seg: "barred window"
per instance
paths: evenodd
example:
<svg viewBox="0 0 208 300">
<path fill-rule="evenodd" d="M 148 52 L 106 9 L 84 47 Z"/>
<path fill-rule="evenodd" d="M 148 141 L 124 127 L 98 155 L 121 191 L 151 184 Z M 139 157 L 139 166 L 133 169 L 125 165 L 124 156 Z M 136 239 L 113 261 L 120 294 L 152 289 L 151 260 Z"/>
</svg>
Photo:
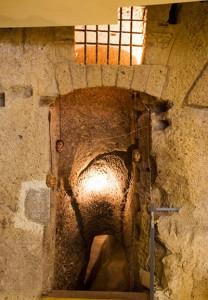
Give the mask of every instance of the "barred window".
<svg viewBox="0 0 208 300">
<path fill-rule="evenodd" d="M 122 7 L 118 9 L 118 20 L 117 24 L 109 25 L 98 25 L 76 26 L 75 29 L 75 46 L 76 60 L 78 63 L 91 64 L 107 64 L 130 65 L 140 64 L 142 60 L 143 49 L 146 19 L 146 9 L 143 7 Z"/>
</svg>

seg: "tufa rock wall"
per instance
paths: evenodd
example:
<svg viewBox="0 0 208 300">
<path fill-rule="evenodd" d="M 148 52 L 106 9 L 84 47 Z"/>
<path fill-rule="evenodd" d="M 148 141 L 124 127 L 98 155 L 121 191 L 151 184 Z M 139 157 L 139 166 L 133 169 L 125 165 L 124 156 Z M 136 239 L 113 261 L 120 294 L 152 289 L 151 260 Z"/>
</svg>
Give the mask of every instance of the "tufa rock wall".
<svg viewBox="0 0 208 300">
<path fill-rule="evenodd" d="M 54 204 L 50 202 L 51 191 L 46 185 L 46 176 L 50 169 L 49 140 L 48 107 L 40 107 L 39 102 L 42 95 L 55 96 L 59 94 L 55 76 L 55 63 L 73 60 L 73 30 L 69 28 L 32 29 L 0 29 L 0 56 L 1 60 L 0 75 L 0 90 L 5 96 L 5 107 L 0 107 L 0 125 L 1 129 L 0 142 L 0 261 L 0 289 L 2 296 L 12 294 L 28 296 L 37 296 L 42 292 L 43 280 L 44 252 L 51 252 L 51 244 L 47 249 L 44 240 L 44 235 L 46 231 L 46 225 L 50 223 L 50 206 Z M 52 275 L 47 273 L 47 285 Z"/>
<path fill-rule="evenodd" d="M 48 106 L 56 100 L 57 96 L 69 93 L 73 90 L 87 87 L 106 86 L 115 86 L 147 93 L 161 100 L 167 100 L 173 103 L 172 108 L 165 112 L 165 118 L 169 120 L 169 126 L 164 126 L 164 130 L 154 130 L 152 137 L 153 154 L 157 162 L 157 176 L 152 192 L 152 199 L 159 203 L 182 208 L 177 215 L 161 217 L 158 221 L 159 240 L 165 250 L 162 261 L 164 267 L 161 278 L 162 291 L 158 291 L 158 299 L 185 300 L 193 299 L 200 300 L 207 299 L 208 285 L 207 281 L 208 263 L 206 256 L 207 250 L 207 197 L 208 161 L 207 156 L 208 102 L 207 97 L 208 21 L 207 17 L 208 11 L 207 3 L 182 4 L 179 11 L 177 25 L 167 25 L 169 6 L 157 6 L 149 7 L 144 65 L 131 67 L 103 66 L 87 66 L 73 64 L 73 32 L 72 28 L 28 29 L 8 29 L 0 30 L 0 53 L 1 61 L 0 84 L 0 93 L 5 95 L 5 107 L 0 106 L 0 123 L 1 129 L 0 146 L 0 288 L 3 297 L 12 293 L 26 296 L 37 296 L 51 287 L 53 276 L 53 260 L 55 195 L 45 184 L 46 176 L 50 170 L 50 153 L 48 111 Z M 151 116 L 163 119 L 164 115 Z M 34 208 L 34 198 L 37 203 Z M 143 226 L 148 230 L 147 225 Z"/>
<path fill-rule="evenodd" d="M 208 139 L 207 135 L 208 129 L 208 87 L 207 83 L 208 69 L 208 7 L 207 3 L 181 4 L 178 13 L 178 21 L 176 25 L 167 25 L 169 6 L 155 6 L 149 8 L 148 13 L 145 59 L 145 64 L 160 64 L 168 69 L 168 75 L 161 94 L 161 98 L 172 102 L 173 106 L 165 113 L 170 125 L 164 131 L 153 130 L 152 139 L 153 153 L 156 158 L 158 176 L 152 191 L 153 202 L 166 195 L 166 205 L 180 208 L 180 213 L 170 216 L 159 217 L 158 224 L 159 239 L 167 251 L 162 260 L 163 268 L 162 283 L 164 292 L 158 291 L 158 299 L 188 300 L 192 299 L 203 300 L 208 299 L 208 259 L 206 255 L 208 250 L 207 235 L 208 226 L 207 219 L 208 207 L 207 203 L 208 193 L 207 189 L 208 173 Z"/>
</svg>

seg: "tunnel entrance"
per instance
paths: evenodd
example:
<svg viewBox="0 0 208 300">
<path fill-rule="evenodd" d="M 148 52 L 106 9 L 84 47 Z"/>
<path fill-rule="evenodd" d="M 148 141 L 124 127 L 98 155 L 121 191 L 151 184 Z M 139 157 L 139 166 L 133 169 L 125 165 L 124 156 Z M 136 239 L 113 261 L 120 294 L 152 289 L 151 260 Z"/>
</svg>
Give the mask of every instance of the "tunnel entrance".
<svg viewBox="0 0 208 300">
<path fill-rule="evenodd" d="M 148 173 L 147 166 L 144 161 L 149 159 L 149 148 L 150 118 L 139 96 L 131 91 L 118 88 L 85 88 L 59 98 L 51 108 L 52 127 L 51 125 L 52 142 L 56 144 L 56 152 L 52 152 L 52 165 L 57 174 L 58 190 L 56 197 L 56 220 L 54 290 L 79 290 L 130 291 L 137 290 L 139 285 L 138 272 L 138 259 L 135 249 L 137 241 L 135 237 L 137 232 L 135 217 L 141 207 L 141 197 L 138 193 L 138 186 L 144 201 L 145 195 L 145 187 L 148 183 L 148 176 L 144 177 L 141 183 L 141 174 L 144 170 Z M 104 240 L 100 245 L 99 243 L 104 236 Z M 96 250 L 100 255 L 95 256 Z"/>
</svg>

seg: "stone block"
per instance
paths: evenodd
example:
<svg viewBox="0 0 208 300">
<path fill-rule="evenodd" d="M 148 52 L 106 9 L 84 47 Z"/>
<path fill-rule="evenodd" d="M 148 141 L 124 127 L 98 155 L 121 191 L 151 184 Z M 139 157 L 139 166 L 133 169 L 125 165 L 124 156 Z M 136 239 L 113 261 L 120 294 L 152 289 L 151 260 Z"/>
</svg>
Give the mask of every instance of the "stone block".
<svg viewBox="0 0 208 300">
<path fill-rule="evenodd" d="M 25 216 L 30 220 L 40 224 L 47 224 L 48 221 L 50 216 L 50 190 L 46 188 L 42 188 L 36 189 L 33 188 L 29 189 L 26 195 L 25 202 Z"/>
<path fill-rule="evenodd" d="M 102 65 L 102 82 L 103 86 L 109 87 L 116 86 L 117 74 L 118 70 L 118 66 L 116 65 Z"/>
<path fill-rule="evenodd" d="M 167 67 L 160 65 L 152 65 L 150 69 L 149 75 L 145 91 L 147 94 L 160 98 L 163 90 L 164 85 L 166 80 L 167 72 Z"/>
<path fill-rule="evenodd" d="M 73 89 L 71 76 L 68 63 L 66 62 L 62 62 L 64 63 L 58 63 L 56 67 L 56 77 L 58 85 L 58 87 L 60 95 L 64 95 L 70 93 Z"/>
<path fill-rule="evenodd" d="M 133 75 L 133 67 L 129 66 L 119 66 L 118 71 L 117 83 L 117 87 L 129 89 L 131 88 L 132 81 Z"/>
<path fill-rule="evenodd" d="M 38 235 L 33 232 L 14 228 L 11 225 L 10 230 L 4 230 L 4 233 L 1 231 L 0 256 L 0 271 L 1 275 L 0 284 L 0 299 L 3 300 L 33 300 L 38 299 L 42 291 L 42 276 L 39 275 L 43 272 L 43 235 Z"/>
<path fill-rule="evenodd" d="M 173 45 L 175 38 L 175 36 L 174 29 L 166 28 L 168 30 L 165 32 L 148 32 L 148 34 L 146 37 L 146 42 L 145 42 L 147 51 L 145 51 L 144 63 L 152 65 L 158 64 L 162 65 L 166 65 L 167 63 L 168 57 L 170 53 L 172 45 Z"/>
<path fill-rule="evenodd" d="M 70 41 L 68 42 L 57 42 L 56 41 L 55 46 L 56 62 L 58 63 L 63 62 L 71 62 L 73 63 L 75 58 L 74 47 L 74 43 Z"/>
<path fill-rule="evenodd" d="M 43 66 L 39 73 L 38 79 L 37 84 L 38 82 L 38 94 L 41 96 L 57 96 L 59 93 L 55 76 L 54 67 L 49 65 L 50 66 Z"/>
<path fill-rule="evenodd" d="M 132 84 L 131 88 L 136 91 L 144 92 L 146 87 L 149 74 L 150 70 L 150 66 L 148 65 L 137 65 L 139 66 L 134 66 L 134 73 L 133 77 Z"/>
<path fill-rule="evenodd" d="M 88 65 L 87 68 L 87 83 L 88 87 L 100 87 L 102 85 L 101 70 L 101 66 L 99 65 Z"/>
<path fill-rule="evenodd" d="M 187 99 L 187 104 L 192 106 L 201 107 L 203 108 L 208 107 L 208 66 L 207 64 L 202 73 L 191 88 L 188 94 Z"/>
<path fill-rule="evenodd" d="M 54 42 L 56 57 L 57 62 L 66 61 L 70 61 L 74 60 L 74 27 L 70 27 L 66 26 L 68 27 L 58 27 L 54 28 L 55 32 L 54 38 L 55 40 L 55 44 Z"/>
<path fill-rule="evenodd" d="M 81 64 L 71 64 L 70 67 L 72 79 L 73 87 L 74 90 L 79 89 L 85 88 L 87 87 L 86 72 L 86 66 Z"/>
</svg>

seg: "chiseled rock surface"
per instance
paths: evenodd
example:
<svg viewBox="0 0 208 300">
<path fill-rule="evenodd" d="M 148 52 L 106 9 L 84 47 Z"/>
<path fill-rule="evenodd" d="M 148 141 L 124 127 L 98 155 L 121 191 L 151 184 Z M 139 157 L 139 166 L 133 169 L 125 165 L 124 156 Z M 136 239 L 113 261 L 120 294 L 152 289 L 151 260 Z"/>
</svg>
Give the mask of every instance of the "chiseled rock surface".
<svg viewBox="0 0 208 300">
<path fill-rule="evenodd" d="M 42 293 L 43 261 L 43 226 L 24 217 L 22 206 L 23 202 L 21 196 L 23 183 L 37 181 L 44 182 L 49 169 L 49 159 L 48 107 L 39 107 L 40 93 L 47 96 L 57 94 L 57 88 L 54 75 L 55 69 L 50 62 L 54 59 L 53 29 L 29 29 L 0 29 L 0 52 L 1 64 L 0 81 L 1 91 L 5 92 L 5 107 L 0 108 L 0 125 L 1 129 L 0 144 L 0 255 L 0 289 L 2 293 L 29 295 L 38 295 Z"/>
<path fill-rule="evenodd" d="M 208 64 L 207 62 L 206 64 L 199 76 L 194 83 L 194 84 L 191 88 L 187 96 L 187 104 L 193 106 L 194 108 L 194 106 L 198 108 L 203 107 L 208 107 Z"/>
<path fill-rule="evenodd" d="M 158 226 L 161 241 L 162 241 L 170 252 L 168 256 L 163 259 L 164 267 L 164 274 L 166 277 L 169 290 L 174 290 L 175 299 L 208 299 L 207 278 L 208 265 L 206 257 L 208 249 L 208 245 L 206 237 L 207 235 L 207 219 L 205 216 L 208 212 L 206 200 L 198 203 L 197 207 L 190 209 L 190 206 L 184 206 L 180 213 L 168 218 L 169 217 L 161 217 L 159 221 Z"/>
<path fill-rule="evenodd" d="M 0 273 L 1 271 L 0 288 L 1 292 L 8 294 L 21 295 L 36 296 L 41 294 L 42 290 L 42 237 L 40 234 L 36 234 L 36 232 L 26 231 L 22 229 L 12 228 L 6 228 L 2 231 L 1 229 L 1 238 L 0 247 L 1 251 L 0 262 Z M 1 299 L 1 293 L 0 296 Z"/>
<path fill-rule="evenodd" d="M 196 111 L 191 108 L 185 108 L 183 111 L 174 109 L 168 114 L 173 122 L 171 128 L 166 129 L 164 133 L 155 133 L 153 136 L 154 152 L 157 156 L 158 177 L 156 183 L 166 191 L 168 199 L 168 206 L 180 207 L 181 212 L 171 217 L 161 217 L 158 226 L 160 239 L 171 254 L 163 258 L 164 270 L 164 277 L 171 292 L 171 299 L 191 299 L 191 295 L 195 295 L 195 299 L 207 299 L 208 295 L 207 282 L 205 279 L 208 271 L 208 261 L 206 257 L 207 247 L 207 189 L 206 189 L 208 174 L 207 138 L 208 126 L 208 112 L 204 111 Z"/>
<path fill-rule="evenodd" d="M 183 4 L 180 11 L 180 23 L 173 26 L 161 27 L 161 21 L 165 20 L 167 11 L 157 6 L 149 8 L 149 24 L 147 24 L 147 38 L 145 64 L 159 64 L 163 61 L 164 66 L 168 68 L 168 75 L 161 95 L 162 99 L 172 101 L 173 107 L 164 115 L 170 121 L 170 126 L 163 130 L 154 131 L 152 137 L 153 153 L 156 158 L 158 175 L 154 184 L 161 189 L 166 196 L 165 205 L 171 207 L 180 207 L 180 213 L 168 216 L 161 216 L 158 223 L 159 238 L 167 251 L 167 255 L 162 260 L 164 269 L 163 280 L 163 291 L 158 290 L 157 299 L 180 300 L 204 300 L 208 299 L 208 288 L 207 277 L 208 271 L 207 244 L 207 204 L 208 192 L 207 188 L 208 176 L 208 157 L 207 153 L 208 145 L 208 112 L 206 108 L 207 99 L 207 70 L 202 71 L 206 65 L 208 56 L 208 21 L 207 17 L 208 7 L 203 3 Z M 161 36 L 166 34 L 171 39 L 159 39 L 159 31 Z M 190 23 L 190 15 L 193 16 Z M 156 55 L 152 56 L 155 51 Z M 161 118 L 165 117 L 161 114 Z"/>
<path fill-rule="evenodd" d="M 207 63 L 208 51 L 208 10 L 207 3 L 182 4 L 179 16 L 179 23 L 173 26 L 166 23 L 170 6 L 157 6 L 149 7 L 147 29 L 144 66 L 132 67 L 102 66 L 102 85 L 119 87 L 144 91 L 156 97 L 173 102 L 173 108 L 166 113 L 171 125 L 164 130 L 154 132 L 152 137 L 153 149 L 157 163 L 157 173 L 156 186 L 163 190 L 167 198 L 166 205 L 179 207 L 181 213 L 159 218 L 158 226 L 159 236 L 167 251 L 168 255 L 163 258 L 165 284 L 164 289 L 168 293 L 157 293 L 158 299 L 179 300 L 208 300 L 208 287 L 207 280 L 208 267 L 207 250 L 207 205 L 208 193 L 207 189 L 208 175 L 208 111 L 204 109 L 207 105 L 207 69 L 202 70 Z M 23 217 L 23 212 L 20 207 L 22 186 L 22 182 L 44 181 L 49 170 L 49 153 L 48 108 L 39 106 L 40 98 L 47 100 L 69 92 L 73 89 L 79 89 L 87 87 L 86 65 L 70 64 L 71 83 L 65 68 L 67 64 L 73 60 L 73 38 L 66 29 L 42 28 L 32 28 L 30 29 L 0 29 L 0 56 L 1 60 L 0 89 L 5 92 L 6 107 L 0 108 L 0 125 L 1 129 L 0 148 L 0 290 L 8 293 L 12 292 L 39 295 L 42 290 L 43 270 L 42 266 L 43 248 L 43 225 Z M 90 85 L 95 80 L 91 72 Z M 60 63 L 59 70 L 55 67 Z"/>
</svg>

